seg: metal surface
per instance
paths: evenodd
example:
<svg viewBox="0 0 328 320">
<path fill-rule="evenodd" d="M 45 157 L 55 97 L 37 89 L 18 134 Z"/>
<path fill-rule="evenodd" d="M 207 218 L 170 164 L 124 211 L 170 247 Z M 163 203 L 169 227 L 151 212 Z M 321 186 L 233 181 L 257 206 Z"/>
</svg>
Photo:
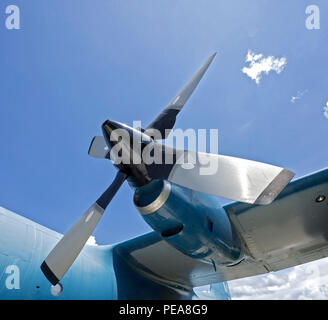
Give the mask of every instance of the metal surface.
<svg viewBox="0 0 328 320">
<path fill-rule="evenodd" d="M 67 274 L 61 281 L 63 288 L 63 292 L 58 296 L 53 296 L 50 290 L 51 285 L 40 270 L 40 265 L 42 261 L 50 251 L 62 237 L 62 235 L 43 226 L 10 211 L 0 207 L 0 300 L 8 300 L 34 300 L 45 299 L 50 300 L 65 299 L 117 299 L 117 294 L 114 270 L 112 266 L 112 257 L 110 253 L 111 246 L 94 246 L 86 245 Z M 9 289 L 5 284 L 8 277 L 13 275 L 5 272 L 9 266 L 15 266 L 17 271 L 17 285 L 19 285 L 19 289 Z M 25 234 L 22 230 L 26 230 Z"/>
<path fill-rule="evenodd" d="M 85 244 L 93 232 L 98 223 L 101 218 L 104 211 L 127 177 L 125 173 L 119 171 L 111 185 L 107 189 L 99 198 L 82 216 L 61 239 L 52 250 L 41 265 L 41 269 L 49 281 L 54 285 L 55 285 L 61 280 L 75 260 Z"/>
<path fill-rule="evenodd" d="M 243 253 L 241 250 L 241 243 L 226 213 L 221 207 L 217 198 L 207 194 L 201 193 L 164 181 L 153 181 L 149 185 L 137 189 L 135 194 L 138 195 L 137 204 L 141 203 L 146 204 L 146 208 L 150 209 L 146 215 L 141 211 L 144 219 L 151 227 L 155 231 L 160 234 L 165 241 L 178 250 L 194 259 L 201 259 L 205 261 L 215 268 L 218 265 L 229 265 L 238 263 L 243 257 Z M 170 194 L 164 189 L 170 184 Z M 158 199 L 163 199 L 163 194 L 165 194 L 166 201 L 158 201 Z M 136 207 L 140 212 L 140 207 Z"/>
<path fill-rule="evenodd" d="M 167 200 L 170 194 L 171 190 L 171 183 L 166 180 L 163 180 L 163 187 L 161 192 L 157 198 L 151 203 L 145 206 L 138 206 L 138 197 L 139 197 L 137 193 L 134 194 L 134 203 L 136 207 L 139 212 L 145 215 L 154 213 L 155 212 L 160 209 Z"/>
<path fill-rule="evenodd" d="M 49 291 L 50 286 L 39 268 L 41 261 L 62 236 L 55 232 L 0 207 L 0 268 L 2 272 L 0 278 L 0 299 L 82 299 L 153 298 L 190 298 L 190 288 L 198 286 L 246 277 L 278 270 L 319 259 L 328 256 L 328 236 L 327 232 L 328 218 L 328 168 L 321 171 L 296 180 L 290 183 L 272 204 L 265 206 L 260 206 L 241 203 L 233 203 L 224 207 L 243 241 L 247 255 L 245 259 L 235 266 L 217 266 L 215 270 L 211 264 L 187 256 L 162 239 L 155 231 L 113 246 L 85 246 L 68 272 L 61 282 L 64 289 L 59 297 L 53 296 Z M 5 271 L 9 265 L 15 265 L 20 269 L 20 290 L 8 290 L 4 284 L 9 275 Z M 315 202 L 319 195 L 327 198 L 319 202 Z M 222 296 L 217 298 L 226 297 L 227 293 L 222 289 Z"/>
<path fill-rule="evenodd" d="M 192 290 L 182 290 L 172 286 L 168 286 L 158 281 L 153 281 L 153 277 L 138 271 L 135 265 L 131 265 L 122 255 L 123 251 L 117 248 L 121 245 L 110 246 L 94 245 L 86 245 L 66 275 L 61 281 L 63 289 L 59 296 L 51 294 L 51 286 L 42 273 L 39 267 L 42 260 L 60 239 L 62 235 L 10 211 L 0 207 L 0 300 L 77 300 L 81 300 L 142 299 L 193 299 L 197 298 Z M 224 284 L 219 284 L 215 291 L 215 299 L 229 299 L 229 292 Z M 19 288 L 7 288 L 6 284 L 10 278 L 12 284 L 14 275 L 18 277 L 15 283 Z M 133 248 L 134 240 L 124 243 L 131 249 Z M 7 273 L 8 268 L 15 266 L 15 273 Z M 146 241 L 143 246 L 150 245 Z"/>
<path fill-rule="evenodd" d="M 283 191 L 273 203 L 267 206 L 252 206 L 240 203 L 228 205 L 226 209 L 248 248 L 250 254 L 255 260 L 262 261 L 268 270 L 274 271 L 304 263 L 328 256 L 328 202 L 325 198 L 321 203 L 316 201 L 317 197 L 321 195 L 328 196 L 328 169 L 326 169 L 294 181 Z"/>
<path fill-rule="evenodd" d="M 183 107 L 195 89 L 213 60 L 216 54 L 215 52 L 211 57 L 209 57 L 206 61 L 187 83 L 178 93 L 171 101 L 169 104 L 161 113 L 146 129 L 146 133 L 150 135 L 154 136 L 154 139 L 165 139 L 174 125 L 176 120 L 176 117 Z M 159 131 L 160 136 L 156 135 Z M 155 128 L 157 132 L 153 130 Z"/>
<path fill-rule="evenodd" d="M 61 280 L 80 252 L 92 233 L 99 221 L 104 211 L 100 206 L 95 203 L 84 214 L 76 223 L 65 235 L 58 243 L 55 247 L 49 254 L 45 260 L 43 266 L 43 270 L 48 270 L 46 275 L 51 284 L 56 285 L 60 279 Z"/>
<path fill-rule="evenodd" d="M 273 201 L 276 197 L 292 178 L 295 175 L 290 171 L 279 167 L 264 163 L 228 156 L 190 151 L 185 151 L 184 158 L 186 159 L 187 155 L 194 160 L 194 165 L 190 168 L 186 168 L 180 164 L 178 159 L 171 172 L 168 178 L 169 181 L 197 191 L 228 199 L 250 203 L 267 204 Z"/>
<path fill-rule="evenodd" d="M 92 157 L 97 158 L 104 159 L 106 158 L 109 151 L 109 149 L 107 145 L 103 136 L 95 136 L 92 140 L 89 147 L 88 154 Z"/>
<path fill-rule="evenodd" d="M 328 196 L 328 168 L 321 171 L 296 180 L 289 184 L 273 203 L 265 206 L 252 205 L 243 203 L 233 203 L 224 207 L 242 240 L 246 255 L 245 259 L 233 266 L 217 266 L 215 271 L 212 265 L 203 263 L 199 260 L 193 259 L 175 249 L 155 234 L 149 234 L 135 239 L 129 243 L 124 243 L 119 246 L 126 260 L 152 276 L 168 283 L 174 283 L 187 286 L 198 286 L 247 277 L 279 270 L 315 260 L 328 256 L 328 204 L 327 200 L 317 203 L 316 198 L 320 195 Z"/>
</svg>

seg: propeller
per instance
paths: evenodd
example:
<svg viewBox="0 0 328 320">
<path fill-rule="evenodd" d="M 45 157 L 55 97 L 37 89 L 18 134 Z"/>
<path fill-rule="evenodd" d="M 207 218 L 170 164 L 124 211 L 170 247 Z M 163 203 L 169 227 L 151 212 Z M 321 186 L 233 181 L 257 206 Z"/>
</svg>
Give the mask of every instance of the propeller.
<svg viewBox="0 0 328 320">
<path fill-rule="evenodd" d="M 75 224 L 63 237 L 49 254 L 42 264 L 41 269 L 52 285 L 56 285 L 61 280 L 75 260 L 94 230 L 102 216 L 106 208 L 113 198 L 127 177 L 127 174 L 121 171 L 118 171 L 113 182 L 91 207 L 87 210 Z"/>
<path fill-rule="evenodd" d="M 132 186 L 143 186 L 155 179 L 166 179 L 174 183 L 194 190 L 237 201 L 259 204 L 267 204 L 272 202 L 295 175 L 289 170 L 263 163 L 232 157 L 175 149 L 156 142 L 157 139 L 167 138 L 176 121 L 177 116 L 193 92 L 216 55 L 212 54 L 205 62 L 154 121 L 145 130 L 132 128 L 123 123 L 107 120 L 102 125 L 103 136 L 93 137 L 88 153 L 94 157 L 112 160 L 118 171 L 114 180 L 108 188 L 63 237 L 45 259 L 41 266 L 42 272 L 55 287 L 64 276 L 81 251 L 97 225 L 107 207 L 123 183 L 127 179 Z M 150 164 L 139 154 L 140 150 L 135 147 L 140 141 L 141 151 L 150 144 L 155 148 L 160 148 L 161 164 Z M 198 160 L 191 170 L 183 167 L 178 160 L 188 155 Z M 208 160 L 219 169 L 210 175 L 202 175 L 199 171 L 207 169 Z M 117 129 L 123 129 L 126 134 L 124 138 L 115 140 Z M 164 160 L 168 154 L 172 155 L 173 163 L 168 163 Z M 120 152 L 126 161 L 116 163 Z M 114 151 L 119 143 L 121 148 L 119 152 Z M 132 156 L 136 156 L 140 161 L 136 163 Z"/>
<path fill-rule="evenodd" d="M 178 114 L 182 109 L 185 104 L 197 86 L 215 57 L 216 53 L 212 54 L 186 84 L 177 94 L 171 101 L 168 105 L 157 117 L 152 123 L 147 126 L 146 130 L 147 134 L 153 136 L 154 140 L 161 139 L 166 139 L 174 125 Z"/>
</svg>

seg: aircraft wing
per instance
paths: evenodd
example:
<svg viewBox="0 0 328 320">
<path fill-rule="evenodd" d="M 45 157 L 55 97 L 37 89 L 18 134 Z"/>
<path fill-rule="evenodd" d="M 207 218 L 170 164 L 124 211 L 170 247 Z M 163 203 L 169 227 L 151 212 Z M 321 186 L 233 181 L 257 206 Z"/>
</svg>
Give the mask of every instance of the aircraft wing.
<svg viewBox="0 0 328 320">
<path fill-rule="evenodd" d="M 153 232 L 114 246 L 114 256 L 117 255 L 138 272 L 150 279 L 171 285 L 188 288 L 241 278 L 279 270 L 308 262 L 328 256 L 328 168 L 295 180 L 288 185 L 272 204 L 261 206 L 235 202 L 224 207 L 241 238 L 248 256 L 235 266 L 216 266 L 188 257 L 166 243 L 158 234 Z"/>
</svg>

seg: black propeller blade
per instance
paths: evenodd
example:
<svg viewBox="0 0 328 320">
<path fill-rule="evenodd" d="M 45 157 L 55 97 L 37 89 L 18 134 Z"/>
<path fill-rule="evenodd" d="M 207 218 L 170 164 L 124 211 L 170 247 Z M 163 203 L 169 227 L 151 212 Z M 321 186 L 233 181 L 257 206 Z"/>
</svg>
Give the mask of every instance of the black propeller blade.
<svg viewBox="0 0 328 320">
<path fill-rule="evenodd" d="M 192 77 L 187 83 L 178 93 L 171 101 L 169 104 L 146 129 L 146 133 L 154 137 L 155 140 L 162 139 L 166 139 L 170 131 L 173 127 L 176 121 L 176 117 L 183 107 L 197 86 L 207 70 L 209 66 L 215 57 L 216 53 L 210 56 L 200 68 Z M 157 134 L 160 133 L 160 136 Z M 156 131 L 153 130 L 156 129 Z"/>
<path fill-rule="evenodd" d="M 63 277 L 75 260 L 94 230 L 108 205 L 123 183 L 127 179 L 127 174 L 121 171 L 118 171 L 114 180 L 104 193 L 97 200 L 82 216 L 76 223 L 63 237 L 49 254 L 42 264 L 41 269 L 49 281 L 55 286 Z"/>
</svg>

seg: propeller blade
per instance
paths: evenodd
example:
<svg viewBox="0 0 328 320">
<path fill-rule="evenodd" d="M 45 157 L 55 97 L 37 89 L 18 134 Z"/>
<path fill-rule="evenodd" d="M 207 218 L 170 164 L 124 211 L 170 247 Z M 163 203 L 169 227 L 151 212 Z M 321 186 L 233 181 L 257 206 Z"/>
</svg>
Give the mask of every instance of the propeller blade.
<svg viewBox="0 0 328 320">
<path fill-rule="evenodd" d="M 68 232 L 63 237 L 49 254 L 42 264 L 41 269 L 44 274 L 51 283 L 55 285 L 60 281 L 73 263 L 83 248 L 85 244 L 93 232 L 106 208 L 127 177 L 125 173 L 119 170 L 111 185 L 107 189 L 99 198 L 82 216 Z"/>
<path fill-rule="evenodd" d="M 109 149 L 104 138 L 104 136 L 95 136 L 92 140 L 89 148 L 88 153 L 91 157 L 103 159 L 109 159 Z"/>
<path fill-rule="evenodd" d="M 260 162 L 229 156 L 189 151 L 185 151 L 182 156 L 186 159 L 187 153 L 191 158 L 195 159 L 195 163 L 189 166 L 178 164 L 174 165 L 168 177 L 169 181 L 197 191 L 236 201 L 239 201 L 254 204 L 270 204 L 279 194 L 293 178 L 294 173 L 286 169 L 276 166 Z M 178 158 L 177 163 L 180 163 Z"/>
<path fill-rule="evenodd" d="M 174 183 L 193 190 L 232 200 L 237 201 L 255 204 L 268 204 L 272 202 L 292 179 L 295 174 L 287 169 L 264 163 L 240 158 L 222 155 L 183 150 L 179 150 L 165 146 L 162 150 L 163 162 L 168 154 L 172 154 L 173 164 L 152 164 L 147 166 L 148 173 L 152 179 L 166 179 Z M 163 145 L 158 144 L 157 148 L 163 148 Z"/>
<path fill-rule="evenodd" d="M 169 104 L 161 113 L 146 129 L 146 134 L 153 136 L 155 140 L 162 139 L 166 139 L 170 131 L 173 127 L 176 121 L 176 117 L 183 107 L 195 89 L 205 73 L 214 58 L 216 54 L 215 52 L 211 57 L 209 57 L 206 61 L 187 83 L 178 93 L 171 101 Z M 160 137 L 156 134 L 158 131 L 162 134 Z M 157 131 L 151 129 L 153 129 L 159 130 Z"/>
</svg>

